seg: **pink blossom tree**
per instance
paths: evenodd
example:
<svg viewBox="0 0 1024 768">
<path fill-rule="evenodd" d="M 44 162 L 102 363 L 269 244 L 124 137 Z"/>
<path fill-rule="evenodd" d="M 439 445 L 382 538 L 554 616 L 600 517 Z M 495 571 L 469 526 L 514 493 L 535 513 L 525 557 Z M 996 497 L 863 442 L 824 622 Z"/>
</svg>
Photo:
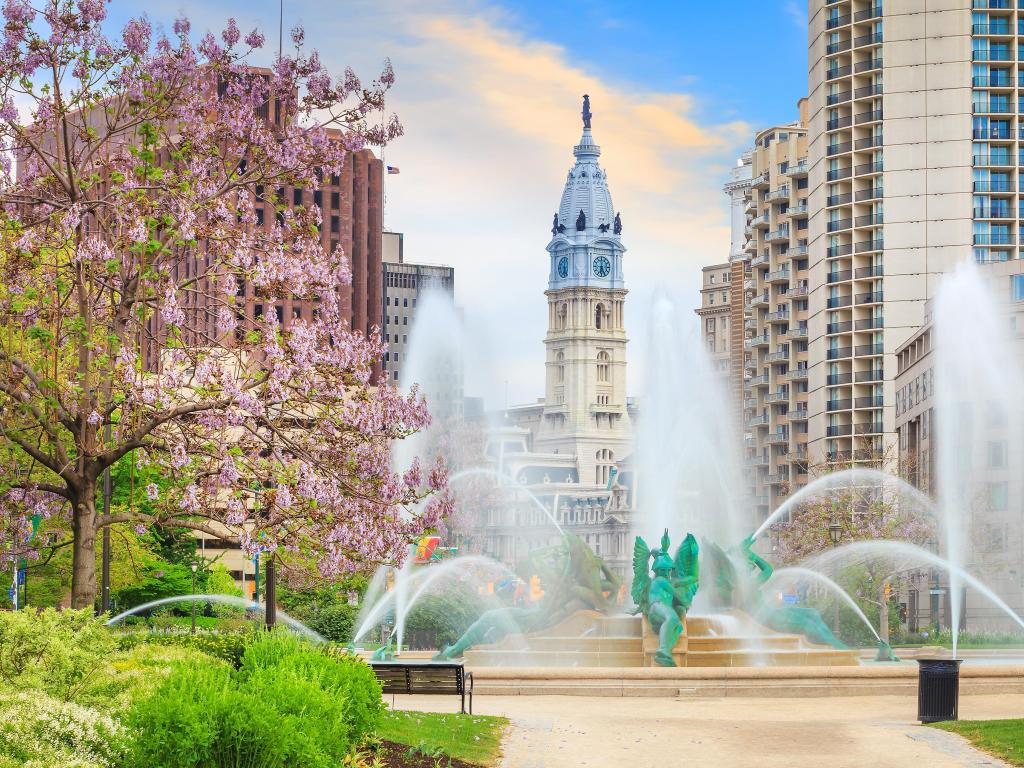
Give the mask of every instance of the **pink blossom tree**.
<svg viewBox="0 0 1024 768">
<path fill-rule="evenodd" d="M 395 80 L 390 65 L 367 87 L 349 69 L 336 81 L 313 52 L 304 53 L 302 30 L 293 31 L 294 52 L 264 70 L 247 63 L 265 41 L 257 30 L 243 36 L 235 21 L 193 43 L 187 19 L 176 20 L 171 37 L 155 36 L 146 18 L 131 20 L 115 40 L 104 35 L 105 0 L 48 0 L 38 8 L 26 0 L 6 0 L 0 56 L 0 447 L 0 558 L 38 557 L 40 548 L 73 548 L 72 606 L 94 605 L 96 533 L 115 523 L 186 527 L 241 544 L 244 551 L 303 552 L 328 578 L 370 563 L 400 558 L 408 540 L 437 525 L 450 508 L 443 466 L 392 470 L 391 444 L 423 427 L 429 419 L 422 399 L 374 382 L 373 371 L 383 343 L 349 329 L 338 292 L 350 277 L 344 254 L 321 247 L 319 207 L 289 206 L 271 190 L 293 185 L 315 190 L 326 175 L 340 174 L 348 153 L 395 138 L 402 130 L 396 118 L 383 119 L 384 95 Z M 121 459 L 156 466 L 171 483 L 148 488 L 149 511 L 103 514 L 96 501 L 103 471 Z M 314 302 L 314 316 L 281 324 L 275 316 L 245 317 L 236 298 L 243 280 L 268 305 L 288 297 Z M 259 225 L 257 204 L 269 210 L 274 221 Z M 265 119 L 271 101 L 281 119 Z M 33 518 L 43 523 L 33 538 Z"/>
</svg>

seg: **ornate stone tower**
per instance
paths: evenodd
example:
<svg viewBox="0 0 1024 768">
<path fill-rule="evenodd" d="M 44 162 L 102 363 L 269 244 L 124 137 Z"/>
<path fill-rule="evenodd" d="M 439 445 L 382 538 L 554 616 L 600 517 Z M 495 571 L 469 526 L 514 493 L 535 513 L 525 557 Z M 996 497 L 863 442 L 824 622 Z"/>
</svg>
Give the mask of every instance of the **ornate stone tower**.
<svg viewBox="0 0 1024 768">
<path fill-rule="evenodd" d="M 613 464 L 631 450 L 630 425 L 626 400 L 626 337 L 624 327 L 624 285 L 622 265 L 621 221 L 613 206 L 606 175 L 599 165 L 600 147 L 592 140 L 589 96 L 584 96 L 582 137 L 573 150 L 576 162 L 569 172 L 548 246 L 550 265 L 548 291 L 549 328 L 546 337 L 546 399 L 536 447 L 541 451 L 576 455 L 581 483 L 606 484 Z"/>
</svg>

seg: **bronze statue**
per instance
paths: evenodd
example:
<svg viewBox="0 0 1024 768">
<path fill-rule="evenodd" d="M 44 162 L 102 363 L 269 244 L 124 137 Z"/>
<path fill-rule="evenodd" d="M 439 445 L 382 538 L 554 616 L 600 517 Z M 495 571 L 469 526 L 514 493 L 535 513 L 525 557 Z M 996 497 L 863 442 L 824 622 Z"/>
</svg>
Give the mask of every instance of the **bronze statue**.
<svg viewBox="0 0 1024 768">
<path fill-rule="evenodd" d="M 557 234 L 559 230 L 559 225 L 558 214 L 557 211 L 554 215 L 552 225 L 551 233 L 553 236 Z"/>
<path fill-rule="evenodd" d="M 610 225 L 606 223 L 603 223 L 598 226 L 599 231 L 603 233 L 607 233 L 610 227 Z"/>
<path fill-rule="evenodd" d="M 653 657 L 658 665 L 671 667 L 676 666 L 672 651 L 684 628 L 685 616 L 691 605 L 699 585 L 698 546 L 693 534 L 688 534 L 673 558 L 669 554 L 670 539 L 666 528 L 661 541 L 661 549 L 652 552 L 641 537 L 637 537 L 634 544 L 633 564 L 634 574 L 632 596 L 638 611 L 645 615 L 651 627 L 659 636 L 659 648 Z M 652 556 L 654 560 L 650 566 Z"/>
<path fill-rule="evenodd" d="M 619 213 L 616 213 L 614 220 L 613 231 L 614 234 L 619 235 L 622 233 L 622 225 L 620 215 Z"/>
<path fill-rule="evenodd" d="M 583 98 L 583 107 L 582 112 L 583 124 L 585 129 L 591 129 L 591 124 L 592 114 L 590 108 L 589 95 L 585 94 Z"/>
<path fill-rule="evenodd" d="M 576 231 L 585 231 L 586 227 L 586 217 L 584 211 L 581 209 L 578 217 L 576 221 Z"/>
</svg>

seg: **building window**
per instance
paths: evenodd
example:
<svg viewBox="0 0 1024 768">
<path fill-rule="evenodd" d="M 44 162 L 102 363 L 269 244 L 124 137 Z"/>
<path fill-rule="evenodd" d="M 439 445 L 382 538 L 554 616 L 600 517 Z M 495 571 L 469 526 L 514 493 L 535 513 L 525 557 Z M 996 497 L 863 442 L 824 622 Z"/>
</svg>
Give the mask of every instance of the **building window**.
<svg viewBox="0 0 1024 768">
<path fill-rule="evenodd" d="M 602 449 L 596 452 L 596 462 L 595 482 L 599 485 L 608 485 L 611 476 L 611 472 L 614 462 L 613 452 L 609 449 Z"/>
<path fill-rule="evenodd" d="M 605 351 L 598 352 L 597 361 L 597 376 L 598 382 L 605 383 L 609 382 L 610 355 Z"/>
<path fill-rule="evenodd" d="M 1013 301 L 1024 301 L 1024 274 L 1011 275 L 1011 293 Z"/>
<path fill-rule="evenodd" d="M 1002 441 L 990 441 L 988 444 L 988 466 L 991 468 L 1002 468 L 1006 466 L 1006 443 Z"/>
<path fill-rule="evenodd" d="M 604 312 L 604 308 L 602 304 L 597 304 L 595 311 L 595 325 L 596 329 L 602 329 L 602 324 Z"/>
<path fill-rule="evenodd" d="M 556 364 L 555 373 L 555 379 L 556 383 L 564 383 L 564 353 L 560 350 L 556 352 L 555 359 Z"/>
<path fill-rule="evenodd" d="M 1006 481 L 989 483 L 989 509 L 992 511 L 1004 511 L 1008 509 L 1008 483 Z"/>
</svg>

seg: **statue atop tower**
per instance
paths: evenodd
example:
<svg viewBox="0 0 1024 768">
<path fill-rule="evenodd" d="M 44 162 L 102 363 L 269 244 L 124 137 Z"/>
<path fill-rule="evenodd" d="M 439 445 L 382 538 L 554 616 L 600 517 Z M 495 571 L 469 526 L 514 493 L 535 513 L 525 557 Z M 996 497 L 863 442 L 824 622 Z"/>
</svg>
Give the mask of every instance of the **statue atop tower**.
<svg viewBox="0 0 1024 768">
<path fill-rule="evenodd" d="M 592 111 L 591 113 L 590 106 L 589 95 L 584 94 L 583 99 L 583 106 L 582 111 L 583 125 L 585 129 L 591 129 Z"/>
</svg>

